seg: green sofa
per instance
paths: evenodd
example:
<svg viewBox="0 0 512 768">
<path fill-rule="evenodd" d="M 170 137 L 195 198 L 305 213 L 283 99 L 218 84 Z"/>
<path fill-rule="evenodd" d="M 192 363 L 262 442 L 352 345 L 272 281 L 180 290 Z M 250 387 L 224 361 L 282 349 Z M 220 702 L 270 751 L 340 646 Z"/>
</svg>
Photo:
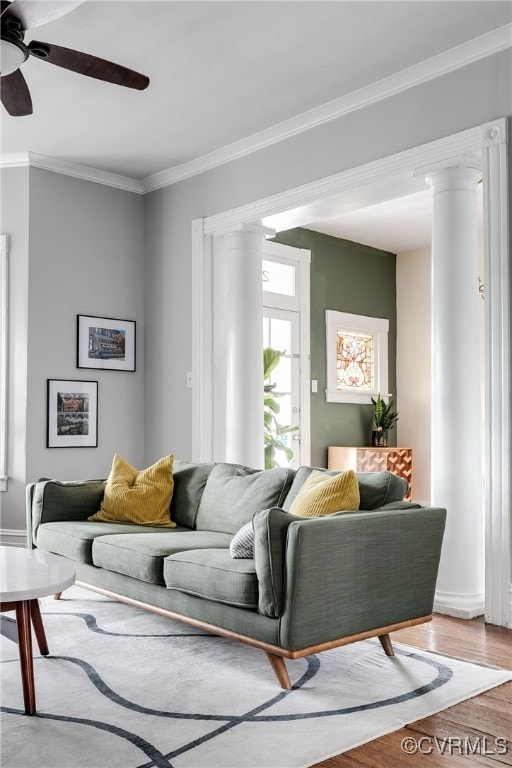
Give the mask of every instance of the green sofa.
<svg viewBox="0 0 512 768">
<path fill-rule="evenodd" d="M 423 507 L 403 501 L 408 483 L 389 472 L 357 473 L 360 495 L 360 510 L 304 520 L 288 513 L 289 507 L 313 468 L 257 470 L 232 464 L 203 464 L 175 461 L 171 516 L 178 526 L 165 529 L 118 523 L 93 522 L 86 519 L 100 508 L 106 481 L 65 482 L 43 479 L 27 487 L 27 526 L 31 546 L 65 556 L 75 562 L 77 583 L 112 597 L 175 618 L 214 633 L 237 639 L 265 651 L 282 687 L 291 687 L 284 659 L 295 659 L 368 637 L 378 636 L 387 655 L 393 655 L 389 632 L 430 620 L 446 514 L 445 509 Z M 254 558 L 234 559 L 229 552 L 230 543 L 237 531 L 252 518 L 254 530 Z"/>
</svg>

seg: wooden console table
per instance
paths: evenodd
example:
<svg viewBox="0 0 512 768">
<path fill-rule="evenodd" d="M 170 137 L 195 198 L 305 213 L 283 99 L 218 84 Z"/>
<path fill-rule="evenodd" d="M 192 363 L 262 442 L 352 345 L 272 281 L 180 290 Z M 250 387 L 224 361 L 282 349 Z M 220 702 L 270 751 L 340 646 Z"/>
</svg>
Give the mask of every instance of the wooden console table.
<svg viewBox="0 0 512 768">
<path fill-rule="evenodd" d="M 413 452 L 411 448 L 393 447 L 380 448 L 376 447 L 347 447 L 329 446 L 328 451 L 328 469 L 352 469 L 359 472 L 375 472 L 385 470 L 389 471 L 406 480 L 410 486 L 405 499 L 409 501 L 412 499 L 413 485 Z"/>
</svg>

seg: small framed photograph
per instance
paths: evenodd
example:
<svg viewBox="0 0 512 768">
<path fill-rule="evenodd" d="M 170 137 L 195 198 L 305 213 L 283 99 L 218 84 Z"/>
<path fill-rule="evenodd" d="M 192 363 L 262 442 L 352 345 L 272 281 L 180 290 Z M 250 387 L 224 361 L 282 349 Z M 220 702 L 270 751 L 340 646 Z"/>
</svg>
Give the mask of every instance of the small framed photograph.
<svg viewBox="0 0 512 768">
<path fill-rule="evenodd" d="M 47 386 L 48 403 L 47 408 L 47 448 L 97 447 L 98 415 L 98 382 L 94 381 L 60 380 L 47 379 Z"/>
<path fill-rule="evenodd" d="M 81 315 L 77 315 L 77 368 L 103 369 L 135 372 L 136 358 L 136 321 Z"/>
</svg>

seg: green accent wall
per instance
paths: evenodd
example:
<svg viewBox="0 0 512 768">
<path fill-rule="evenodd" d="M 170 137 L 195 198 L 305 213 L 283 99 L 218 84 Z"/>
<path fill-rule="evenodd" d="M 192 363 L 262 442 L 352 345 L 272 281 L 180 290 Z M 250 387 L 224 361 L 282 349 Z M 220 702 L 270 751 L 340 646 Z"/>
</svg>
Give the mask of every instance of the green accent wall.
<svg viewBox="0 0 512 768">
<path fill-rule="evenodd" d="M 277 242 L 311 251 L 311 310 L 311 379 L 318 380 L 318 393 L 311 393 L 311 465 L 322 467 L 327 466 L 327 449 L 329 445 L 352 446 L 370 445 L 372 405 L 327 403 L 325 397 L 327 382 L 325 313 L 326 309 L 389 319 L 388 360 L 389 392 L 396 394 L 396 255 L 360 244 L 301 228 L 279 232 L 273 240 Z M 396 446 L 396 428 L 390 432 L 389 443 Z"/>
</svg>

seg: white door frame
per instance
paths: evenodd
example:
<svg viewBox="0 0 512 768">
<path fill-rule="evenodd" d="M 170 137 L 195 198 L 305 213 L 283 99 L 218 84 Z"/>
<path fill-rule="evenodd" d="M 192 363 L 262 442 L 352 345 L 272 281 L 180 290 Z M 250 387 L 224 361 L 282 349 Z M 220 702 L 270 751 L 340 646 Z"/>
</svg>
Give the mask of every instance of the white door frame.
<svg viewBox="0 0 512 768">
<path fill-rule="evenodd" d="M 306 224 L 319 219 L 319 204 L 350 193 L 385 184 L 398 184 L 405 179 L 412 185 L 416 169 L 455 163 L 465 156 L 477 154 L 483 158 L 484 197 L 485 311 L 486 336 L 485 455 L 486 621 L 510 627 L 512 620 L 510 588 L 511 568 L 510 536 L 511 530 L 510 492 L 511 488 L 511 429 L 510 266 L 507 119 L 503 118 L 453 135 L 331 176 L 192 223 L 193 411 L 193 459 L 206 461 L 211 452 L 212 369 L 211 326 L 212 244 L 214 236 L 225 234 L 242 225 L 261 224 L 280 230 Z"/>
</svg>

